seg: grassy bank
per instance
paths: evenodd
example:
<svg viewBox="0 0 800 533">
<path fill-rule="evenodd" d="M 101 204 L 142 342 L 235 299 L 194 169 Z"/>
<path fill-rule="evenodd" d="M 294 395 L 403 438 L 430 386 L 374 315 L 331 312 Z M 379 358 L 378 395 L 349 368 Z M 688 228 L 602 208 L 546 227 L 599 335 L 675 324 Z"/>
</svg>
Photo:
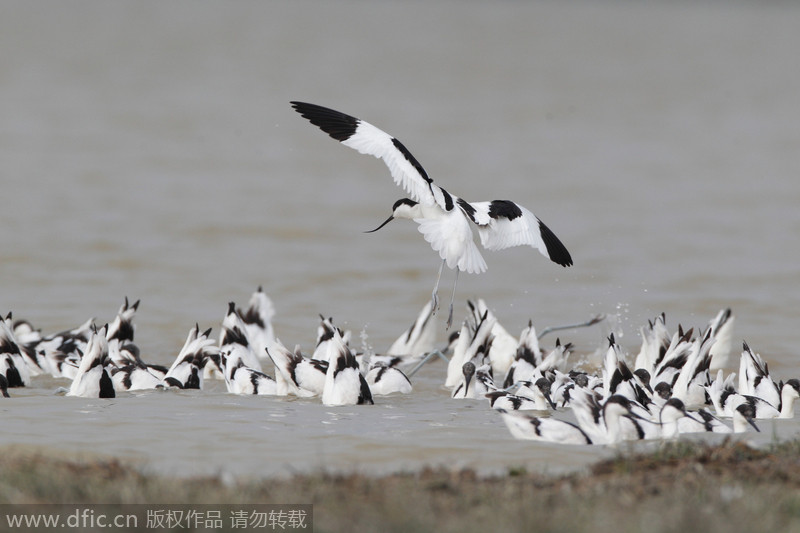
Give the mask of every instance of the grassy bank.
<svg viewBox="0 0 800 533">
<path fill-rule="evenodd" d="M 289 480 L 224 480 L 217 478 L 174 479 L 144 473 L 114 460 L 61 460 L 49 455 L 5 448 L 0 456 L 0 503 L 313 503 L 315 531 L 454 531 L 551 531 L 634 532 L 703 531 L 707 532 L 800 531 L 800 440 L 773 445 L 768 450 L 755 450 L 733 441 L 713 446 L 688 442 L 668 443 L 649 454 L 622 452 L 614 459 L 597 463 L 586 473 L 557 477 L 512 470 L 503 477 L 479 478 L 472 472 L 427 471 L 381 477 L 317 475 L 297 476 Z"/>
</svg>

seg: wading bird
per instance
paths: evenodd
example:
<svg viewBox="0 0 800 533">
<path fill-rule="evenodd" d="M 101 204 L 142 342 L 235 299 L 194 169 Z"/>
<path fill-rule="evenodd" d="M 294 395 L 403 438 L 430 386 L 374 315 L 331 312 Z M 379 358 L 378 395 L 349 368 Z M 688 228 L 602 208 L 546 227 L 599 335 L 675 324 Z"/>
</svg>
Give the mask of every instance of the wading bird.
<svg viewBox="0 0 800 533">
<path fill-rule="evenodd" d="M 395 218 L 411 219 L 418 224 L 418 229 L 442 259 L 432 297 L 434 309 L 438 308 L 438 287 L 444 265 L 456 270 L 447 323 L 448 330 L 452 322 L 453 302 L 459 272 L 482 273 L 488 268 L 474 241 L 470 221 L 477 227 L 482 246 L 489 250 L 498 250 L 514 246 L 529 245 L 539 250 L 544 256 L 565 267 L 573 265 L 571 255 L 555 234 L 530 211 L 510 200 L 496 200 L 470 203 L 449 193 L 435 184 L 415 158 L 400 141 L 365 121 L 319 105 L 294 101 L 290 104 L 300 114 L 339 142 L 360 152 L 382 159 L 389 169 L 395 183 L 403 188 L 411 197 L 398 200 L 394 203 L 391 216 L 373 232 L 381 228 Z"/>
</svg>

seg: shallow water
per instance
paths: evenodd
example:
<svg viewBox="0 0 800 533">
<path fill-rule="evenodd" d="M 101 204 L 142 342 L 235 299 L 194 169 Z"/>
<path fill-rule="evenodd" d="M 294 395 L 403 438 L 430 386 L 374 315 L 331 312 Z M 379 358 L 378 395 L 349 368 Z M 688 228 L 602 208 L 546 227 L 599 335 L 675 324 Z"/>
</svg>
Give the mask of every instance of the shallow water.
<svg viewBox="0 0 800 533">
<path fill-rule="evenodd" d="M 670 328 L 702 326 L 722 307 L 732 307 L 737 317 L 735 339 L 744 339 L 765 357 L 777 379 L 800 375 L 797 351 L 800 210 L 800 128 L 800 71 L 795 69 L 800 9 L 793 4 L 699 3 L 636 6 L 626 2 L 436 3 L 287 2 L 218 4 L 201 2 L 85 2 L 5 2 L 0 8 L 0 101 L 4 102 L 0 127 L 0 309 L 52 333 L 92 318 L 110 322 L 125 295 L 141 301 L 135 337 L 147 361 L 170 363 L 194 323 L 217 329 L 231 299 L 242 305 L 260 284 L 276 305 L 275 331 L 284 343 L 310 349 L 320 312 L 382 351 L 406 328 L 429 297 L 439 260 L 411 225 L 398 222 L 375 234 L 363 235 L 387 217 L 393 201 L 402 196 L 381 163 L 341 147 L 294 114 L 287 101 L 308 100 L 358 115 L 399 137 L 440 185 L 469 200 L 511 198 L 532 209 L 571 250 L 576 266 L 562 270 L 529 249 L 486 252 L 487 274 L 460 277 L 456 303 L 458 321 L 466 298 L 484 297 L 511 334 L 518 334 L 531 318 L 538 327 L 579 321 L 601 312 L 612 316 L 606 327 L 564 334 L 582 358 L 595 352 L 611 327 L 631 353 L 638 351 L 638 328 L 663 310 Z M 89 448 L 179 472 L 288 473 L 306 468 L 389 470 L 439 463 L 495 471 L 521 463 L 529 468 L 570 469 L 609 451 L 535 445 L 512 440 L 497 416 L 480 404 L 453 402 L 439 386 L 445 372 L 439 363 L 422 370 L 412 396 L 381 399 L 374 408 L 325 408 L 315 401 L 231 397 L 215 386 L 201 394 L 141 393 L 102 402 L 51 395 L 63 383 L 43 377 L 0 408 L 5 422 L 0 442 L 46 445 L 67 451 Z M 778 435 L 794 435 L 797 425 L 776 424 Z M 453 273 L 443 279 L 445 303 Z"/>
</svg>

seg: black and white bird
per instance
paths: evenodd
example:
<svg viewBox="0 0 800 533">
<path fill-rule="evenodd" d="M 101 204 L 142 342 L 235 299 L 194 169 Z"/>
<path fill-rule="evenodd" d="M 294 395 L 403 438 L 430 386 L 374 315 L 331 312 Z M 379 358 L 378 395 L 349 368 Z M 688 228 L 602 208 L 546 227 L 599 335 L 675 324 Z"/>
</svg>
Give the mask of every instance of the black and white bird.
<svg viewBox="0 0 800 533">
<path fill-rule="evenodd" d="M 556 406 L 552 399 L 551 393 L 552 385 L 550 381 L 544 377 L 538 377 L 536 380 L 530 381 L 517 382 L 516 385 L 515 395 L 531 400 L 535 405 L 534 409 L 542 411 L 546 411 L 551 408 L 555 410 Z M 541 375 L 537 370 L 537 375 Z"/>
<path fill-rule="evenodd" d="M 493 375 L 502 376 L 506 375 L 514 361 L 520 341 L 509 333 L 501 324 L 492 310 L 481 297 L 475 301 L 467 300 L 468 316 L 467 321 L 474 324 L 479 324 L 483 321 L 489 320 L 492 325 L 490 332 L 492 340 L 487 353 L 488 361 L 492 368 Z"/>
<path fill-rule="evenodd" d="M 473 239 L 470 222 L 477 227 L 482 246 L 489 250 L 498 250 L 514 246 L 529 245 L 539 250 L 544 256 L 565 267 L 573 264 L 570 253 L 550 229 L 529 210 L 509 200 L 497 200 L 471 203 L 455 196 L 435 184 L 416 159 L 399 140 L 363 120 L 318 105 L 294 101 L 290 103 L 298 113 L 341 143 L 362 153 L 382 159 L 387 166 L 396 184 L 403 188 L 412 198 L 402 198 L 394 203 L 391 216 L 374 231 L 378 230 L 395 218 L 411 219 L 418 224 L 418 229 L 442 259 L 436 283 L 432 293 L 434 308 L 438 307 L 438 287 L 444 264 L 456 272 L 447 324 L 448 330 L 452 322 L 453 300 L 459 271 L 483 273 L 487 266 Z"/>
<path fill-rule="evenodd" d="M 108 326 L 104 326 L 100 331 L 91 333 L 85 351 L 67 395 L 92 398 L 112 398 L 116 397 L 114 385 L 106 367 L 110 361 L 108 349 L 108 342 L 106 338 Z"/>
<path fill-rule="evenodd" d="M 290 394 L 300 397 L 306 397 L 322 395 L 324 389 L 329 362 L 305 357 L 301 353 L 298 346 L 293 353 L 283 345 L 277 338 L 266 350 L 275 367 L 275 378 L 278 386 L 277 394 L 283 396 Z"/>
<path fill-rule="evenodd" d="M 330 406 L 373 404 L 374 403 L 369 385 L 361 373 L 356 358 L 337 331 L 335 331 L 332 340 L 334 344 L 332 348 L 336 355 L 331 357 L 326 374 L 324 386 L 321 397 L 322 404 Z"/>
<path fill-rule="evenodd" d="M 134 364 L 142 365 L 143 363 L 139 357 L 138 348 L 133 344 L 135 328 L 133 320 L 140 304 L 140 299 L 131 304 L 126 296 L 124 302 L 120 307 L 114 320 L 108 325 L 107 338 L 109 349 L 109 356 L 114 365 L 122 367 Z M 134 349 L 122 350 L 123 345 L 134 346 Z"/>
<path fill-rule="evenodd" d="M 386 364 L 380 361 L 371 364 L 365 378 L 373 395 L 388 395 L 394 393 L 408 394 L 412 392 L 412 385 L 409 379 L 400 369 Z"/>
<path fill-rule="evenodd" d="M 20 354 L 31 377 L 37 376 L 45 373 L 49 371 L 49 365 L 43 355 L 36 352 L 34 347 L 42 338 L 40 330 L 35 329 L 29 321 L 25 320 L 17 320 L 12 322 L 12 313 L 9 312 L 5 319 L 5 323 L 9 327 L 11 334 L 10 338 L 16 343 L 20 351 Z"/>
<path fill-rule="evenodd" d="M 660 424 L 646 419 L 644 409 L 635 403 L 620 395 L 613 395 L 601 403 L 596 395 L 589 390 L 582 387 L 576 387 L 570 390 L 571 399 L 569 404 L 579 426 L 595 444 L 613 444 L 626 440 L 637 440 L 659 438 L 661 434 Z"/>
<path fill-rule="evenodd" d="M 498 390 L 494 387 L 491 367 L 487 362 L 478 367 L 471 361 L 463 364 L 462 371 L 463 377 L 461 381 L 452 391 L 451 398 L 458 399 L 485 399 L 489 393 Z"/>
<path fill-rule="evenodd" d="M 278 394 L 276 381 L 271 377 L 258 370 L 246 366 L 242 359 L 236 356 L 232 356 L 230 351 L 221 350 L 220 353 L 222 369 L 224 374 L 227 388 L 229 393 L 245 395 L 269 395 L 273 396 Z"/>
<path fill-rule="evenodd" d="M 752 410 L 744 404 L 734 410 L 733 419 L 733 430 L 719 419 L 704 409 L 696 411 L 687 411 L 683 402 L 677 398 L 670 398 L 661 409 L 658 417 L 662 427 L 662 438 L 677 438 L 680 434 L 693 433 L 719 433 L 728 434 L 733 432 L 740 433 L 746 431 L 747 423 L 759 431 L 752 418 Z"/>
<path fill-rule="evenodd" d="M 11 387 L 19 387 L 28 386 L 30 379 L 30 375 L 27 364 L 24 360 L 20 347 L 16 341 L 13 332 L 9 326 L 8 321 L 0 317 L 0 374 L 6 378 L 6 386 Z"/>
<path fill-rule="evenodd" d="M 208 356 L 213 353 L 218 353 L 218 348 L 214 346 L 215 342 L 210 338 L 211 328 L 200 334 L 199 325 L 195 324 L 188 334 L 186 342 L 173 363 L 164 377 L 164 381 L 168 386 L 183 389 L 203 389 L 203 369 L 208 360 Z"/>
<path fill-rule="evenodd" d="M 251 349 L 258 358 L 267 359 L 266 348 L 272 344 L 275 340 L 274 332 L 272 323 L 275 313 L 274 305 L 261 286 L 259 286 L 256 291 L 252 294 L 246 309 L 237 309 L 238 314 L 242 320 Z"/>
<path fill-rule="evenodd" d="M 720 369 L 727 367 L 733 340 L 733 330 L 735 321 L 735 317 L 730 308 L 726 308 L 719 311 L 717 315 L 710 321 L 708 326 L 711 330 L 712 337 L 716 340 L 711 348 L 711 363 L 709 371 L 714 372 Z"/>
<path fill-rule="evenodd" d="M 763 400 L 776 407 L 780 406 L 781 400 L 781 391 L 779 387 L 772 379 L 770 375 L 768 366 L 759 353 L 753 351 L 747 343 L 743 341 L 743 349 L 740 360 L 739 381 L 739 386 L 738 390 L 739 394 L 755 396 Z"/>
<path fill-rule="evenodd" d="M 592 440 L 580 427 L 570 422 L 552 418 L 544 418 L 502 409 L 498 409 L 511 434 L 514 438 L 526 440 L 534 440 L 564 444 L 587 445 L 593 444 Z"/>
<path fill-rule="evenodd" d="M 123 366 L 112 365 L 108 365 L 107 370 L 111 376 L 114 387 L 116 391 L 131 391 L 152 389 L 159 388 L 164 386 L 164 374 L 159 373 L 152 370 L 144 363 L 130 363 Z"/>
<path fill-rule="evenodd" d="M 340 339 L 345 345 L 349 345 L 350 331 L 344 331 L 333 324 L 332 316 L 327 318 L 320 314 L 321 322 L 317 329 L 316 347 L 311 357 L 316 360 L 328 362 L 333 358 L 338 356 L 338 344 Z"/>
<path fill-rule="evenodd" d="M 533 379 L 537 367 L 541 361 L 541 353 L 533 326 L 529 323 L 529 327 L 523 331 L 520 337 L 520 341 L 515 354 L 515 358 L 510 366 L 503 382 L 503 387 L 509 387 L 519 381 L 527 381 Z"/>
<path fill-rule="evenodd" d="M 537 402 L 529 398 L 513 394 L 503 390 L 489 392 L 485 395 L 490 401 L 491 407 L 496 410 L 511 411 L 541 410 Z"/>
<path fill-rule="evenodd" d="M 397 364 L 401 364 L 406 365 L 415 363 L 422 359 L 422 357 L 435 349 L 435 335 L 433 315 L 435 310 L 433 307 L 432 302 L 428 301 L 422 309 L 417 317 L 410 327 L 398 337 L 385 353 L 389 356 L 396 357 L 400 359 Z"/>
<path fill-rule="evenodd" d="M 458 338 L 452 348 L 452 354 L 448 363 L 447 374 L 445 382 L 445 386 L 452 388 L 464 383 L 464 364 L 478 358 L 479 354 L 488 355 L 494 340 L 492 333 L 496 320 L 487 310 L 479 317 L 473 316 L 474 322 L 468 320 L 463 323 Z"/>
<path fill-rule="evenodd" d="M 736 374 L 732 373 L 723 379 L 723 371 L 719 369 L 716 379 L 705 388 L 714 407 L 717 417 L 733 417 L 736 409 L 741 405 L 748 405 L 753 411 L 753 419 L 789 418 L 794 415 L 793 408 L 794 399 L 798 397 L 797 391 L 791 383 L 783 384 L 782 391 L 786 393 L 786 403 L 780 402 L 774 405 L 759 397 L 737 392 L 733 386 L 733 382 Z M 800 389 L 800 382 L 791 379 L 796 386 Z"/>
<path fill-rule="evenodd" d="M 90 318 L 80 326 L 70 330 L 46 336 L 31 346 L 38 356 L 45 361 L 45 366 L 53 377 L 63 377 L 71 379 L 75 377 L 83 353 L 94 328 L 94 318 Z"/>
<path fill-rule="evenodd" d="M 238 360 L 241 360 L 245 366 L 261 373 L 262 369 L 258 356 L 254 353 L 248 337 L 245 324 L 241 317 L 236 310 L 235 302 L 230 302 L 228 306 L 228 311 L 222 322 L 219 342 L 220 352 L 224 352 L 227 356 L 227 363 L 230 368 L 236 368 Z"/>
<path fill-rule="evenodd" d="M 603 405 L 603 418 L 607 431 L 608 443 L 615 443 L 630 440 L 639 440 L 660 438 L 662 433 L 660 424 L 643 417 L 637 413 L 636 404 L 625 397 L 620 395 L 611 395 Z"/>
</svg>

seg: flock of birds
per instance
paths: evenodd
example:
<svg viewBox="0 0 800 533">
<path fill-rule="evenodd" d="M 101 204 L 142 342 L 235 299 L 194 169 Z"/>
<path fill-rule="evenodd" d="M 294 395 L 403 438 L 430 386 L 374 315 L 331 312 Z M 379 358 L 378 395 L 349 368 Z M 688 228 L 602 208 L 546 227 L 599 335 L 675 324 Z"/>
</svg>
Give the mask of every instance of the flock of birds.
<svg viewBox="0 0 800 533">
<path fill-rule="evenodd" d="M 230 302 L 217 340 L 196 325 L 191 328 L 184 345 L 169 368 L 144 362 L 134 341 L 134 317 L 140 302 L 130 303 L 126 299 L 112 322 L 97 329 L 92 319 L 72 330 L 45 336 L 25 320 L 13 321 L 11 313 L 0 322 L 0 387 L 7 398 L 9 388 L 28 386 L 32 378 L 44 374 L 72 380 L 66 394 L 71 396 L 113 398 L 118 392 L 148 389 L 202 389 L 207 379 L 223 379 L 229 394 L 318 397 L 324 405 L 373 404 L 375 396 L 412 393 L 411 377 L 434 354 L 448 360 L 444 384 L 452 398 L 484 401 L 501 415 L 513 437 L 569 444 L 611 444 L 625 440 L 672 438 L 684 433 L 705 432 L 725 433 L 745 431 L 757 419 L 794 417 L 794 402 L 800 395 L 800 381 L 774 382 L 762 357 L 745 344 L 740 359 L 737 390 L 736 373 L 722 374 L 729 358 L 733 317 L 729 309 L 721 311 L 703 331 L 681 329 L 670 335 L 663 313 L 641 329 L 642 345 L 636 358 L 627 357 L 611 333 L 599 369 L 591 372 L 569 363 L 573 345 L 556 340 L 552 350 L 541 350 L 535 328 L 529 323 L 518 339 L 507 332 L 483 301 L 469 302 L 467 317 L 442 350 L 436 350 L 432 302 L 428 302 L 411 326 L 382 355 L 354 350 L 350 345 L 351 332 L 338 329 L 329 318 L 321 317 L 314 352 L 308 357 L 297 347 L 290 351 L 275 336 L 272 325 L 274 306 L 260 286 L 253 294 L 245 310 Z M 274 378 L 263 371 L 268 361 L 274 366 Z"/>
<path fill-rule="evenodd" d="M 626 440 L 668 438 L 691 432 L 742 432 L 757 419 L 794 417 L 794 402 L 800 395 L 800 383 L 796 378 L 775 384 L 762 357 L 743 344 L 736 390 L 734 373 L 723 376 L 730 350 L 733 316 L 723 309 L 704 330 L 668 332 L 663 314 L 641 329 L 642 345 L 631 369 L 612 333 L 598 372 L 591 373 L 567 364 L 573 345 L 558 342 L 546 354 L 531 323 L 517 339 L 505 331 L 483 301 L 469 302 L 467 317 L 444 350 L 435 350 L 432 318 L 438 307 L 438 287 L 444 264 L 456 271 L 446 328 L 451 328 L 455 287 L 459 271 L 482 273 L 487 267 L 473 239 L 472 226 L 476 227 L 483 247 L 492 251 L 520 245 L 530 245 L 553 262 L 566 267 L 572 265 L 572 256 L 552 231 L 527 209 L 509 200 L 468 202 L 435 185 L 420 164 L 399 140 L 363 120 L 315 104 L 291 102 L 299 114 L 343 145 L 384 160 L 395 182 L 412 197 L 395 201 L 391 215 L 376 231 L 395 218 L 411 219 L 442 260 L 432 297 L 409 329 L 382 355 L 356 353 L 350 346 L 350 333 L 337 328 L 330 318 L 321 317 L 314 352 L 308 357 L 297 347 L 290 351 L 273 334 L 274 305 L 260 287 L 252 296 L 247 310 L 230 303 L 217 341 L 195 324 L 170 368 L 144 362 L 134 341 L 133 319 L 139 303 L 124 302 L 114 321 L 97 329 L 92 319 L 70 331 L 44 336 L 27 321 L 0 320 L 0 389 L 6 398 L 10 388 L 29 385 L 31 378 L 42 374 L 71 379 L 68 396 L 111 398 L 121 391 L 161 388 L 202 389 L 205 379 L 222 378 L 231 394 L 319 397 L 324 405 L 373 404 L 373 396 L 412 392 L 411 377 L 433 353 L 448 360 L 445 384 L 454 399 L 484 400 L 500 413 L 514 438 L 574 444 L 611 444 Z M 575 421 L 551 415 L 569 408 Z M 274 366 L 274 378 L 262 370 L 269 360 Z"/>
<path fill-rule="evenodd" d="M 500 414 L 514 438 L 569 444 L 614 444 L 621 441 L 672 438 L 688 433 L 742 433 L 750 426 L 758 430 L 755 419 L 794 418 L 794 401 L 800 397 L 800 380 L 775 383 L 770 375 L 767 363 L 744 342 L 739 363 L 738 391 L 735 385 L 736 373 L 723 374 L 729 358 L 734 317 L 729 309 L 721 310 L 696 337 L 693 328 L 685 332 L 681 326 L 671 335 L 667 329 L 665 315 L 661 314 L 641 329 L 642 345 L 636 358 L 627 357 L 611 333 L 598 370 L 592 372 L 567 364 L 572 347 L 557 340 L 552 350 L 542 351 L 533 325 L 529 323 L 517 340 L 503 328 L 481 300 L 476 304 L 469 303 L 470 314 L 452 344 L 445 385 L 451 388 L 453 398 L 486 399 Z M 571 420 L 553 414 L 566 410 L 572 413 Z"/>
</svg>

